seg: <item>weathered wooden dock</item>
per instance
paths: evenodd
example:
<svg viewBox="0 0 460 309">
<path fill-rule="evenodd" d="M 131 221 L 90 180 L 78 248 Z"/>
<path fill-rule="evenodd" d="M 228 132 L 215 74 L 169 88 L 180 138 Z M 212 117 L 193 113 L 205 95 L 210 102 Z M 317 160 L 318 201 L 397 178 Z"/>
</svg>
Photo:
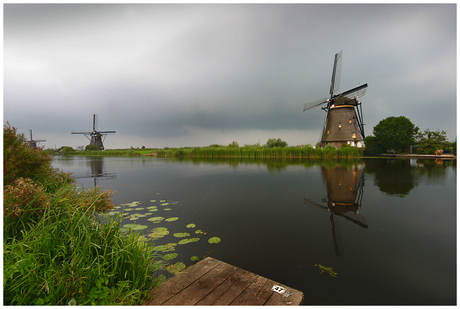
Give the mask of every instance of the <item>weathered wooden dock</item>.
<svg viewBox="0 0 460 309">
<path fill-rule="evenodd" d="M 298 305 L 302 304 L 304 297 L 303 293 L 269 279 L 260 276 L 210 257 L 208 257 L 185 270 L 149 292 L 151 299 L 144 302 L 144 305 L 222 305 Z"/>
</svg>

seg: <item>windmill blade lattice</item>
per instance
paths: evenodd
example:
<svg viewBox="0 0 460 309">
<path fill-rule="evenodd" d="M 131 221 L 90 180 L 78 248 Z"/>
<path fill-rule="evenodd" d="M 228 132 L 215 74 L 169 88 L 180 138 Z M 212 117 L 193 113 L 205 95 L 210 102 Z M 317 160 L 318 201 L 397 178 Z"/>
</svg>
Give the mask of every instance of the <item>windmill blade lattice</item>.
<svg viewBox="0 0 460 309">
<path fill-rule="evenodd" d="M 316 107 L 322 104 L 327 103 L 327 97 L 323 97 L 325 98 L 308 103 L 305 103 L 303 111 L 305 111 Z"/>
<path fill-rule="evenodd" d="M 341 73 L 342 63 L 342 51 L 341 51 L 335 55 L 333 70 L 330 88 L 330 95 L 331 99 L 332 97 L 337 90 L 338 92 L 338 90 L 340 86 Z"/>
</svg>

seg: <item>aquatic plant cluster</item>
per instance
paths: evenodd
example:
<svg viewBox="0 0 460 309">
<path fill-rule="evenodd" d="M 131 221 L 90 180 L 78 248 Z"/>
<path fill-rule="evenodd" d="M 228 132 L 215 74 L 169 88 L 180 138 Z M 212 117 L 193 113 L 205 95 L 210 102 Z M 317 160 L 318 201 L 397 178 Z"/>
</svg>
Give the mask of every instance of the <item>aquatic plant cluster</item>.
<svg viewBox="0 0 460 309">
<path fill-rule="evenodd" d="M 114 217 L 121 221 L 120 232 L 137 231 L 142 231 L 146 241 L 154 241 L 155 245 L 153 251 L 163 253 L 162 258 L 165 262 L 163 268 L 172 274 L 176 274 L 185 269 L 186 267 L 185 261 L 197 261 L 201 258 L 195 255 L 186 258 L 182 257 L 177 261 L 178 253 L 174 252 L 178 246 L 180 246 L 200 241 L 204 237 L 209 244 L 216 244 L 221 242 L 221 238 L 214 236 L 210 236 L 202 230 L 197 228 L 196 223 L 184 222 L 180 228 L 172 228 L 169 223 L 176 222 L 181 222 L 183 219 L 176 216 L 167 216 L 174 206 L 175 207 L 179 205 L 179 201 L 171 201 L 163 199 L 152 199 L 148 201 L 135 201 L 118 205 L 112 210 L 103 216 Z M 148 218 L 144 224 L 135 223 L 141 218 Z M 170 236 L 168 241 L 161 242 L 167 235 L 173 235 L 173 241 Z M 157 278 L 162 282 L 166 279 L 162 274 Z"/>
<path fill-rule="evenodd" d="M 145 241 L 138 233 L 120 232 L 120 221 L 111 218 L 102 220 L 99 214 L 113 207 L 111 190 L 103 191 L 99 188 L 87 190 L 78 189 L 74 180 L 70 176 L 51 167 L 51 157 L 40 149 L 29 148 L 23 135 L 17 134 L 16 129 L 7 124 L 4 128 L 4 157 L 3 238 L 3 263 L 4 305 L 137 305 L 158 282 L 158 278 L 151 276 L 154 272 L 163 267 L 163 260 L 156 255 L 152 244 Z"/>
</svg>

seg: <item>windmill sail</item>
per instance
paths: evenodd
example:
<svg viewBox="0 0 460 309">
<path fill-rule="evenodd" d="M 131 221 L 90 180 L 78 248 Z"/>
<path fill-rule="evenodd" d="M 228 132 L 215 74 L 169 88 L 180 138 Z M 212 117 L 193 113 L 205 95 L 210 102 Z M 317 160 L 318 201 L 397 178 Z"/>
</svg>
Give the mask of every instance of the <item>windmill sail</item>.
<svg viewBox="0 0 460 309">
<path fill-rule="evenodd" d="M 335 55 L 333 70 L 330 88 L 330 96 L 332 97 L 335 92 L 339 89 L 340 85 L 341 72 L 342 62 L 342 51 L 341 51 Z"/>
</svg>

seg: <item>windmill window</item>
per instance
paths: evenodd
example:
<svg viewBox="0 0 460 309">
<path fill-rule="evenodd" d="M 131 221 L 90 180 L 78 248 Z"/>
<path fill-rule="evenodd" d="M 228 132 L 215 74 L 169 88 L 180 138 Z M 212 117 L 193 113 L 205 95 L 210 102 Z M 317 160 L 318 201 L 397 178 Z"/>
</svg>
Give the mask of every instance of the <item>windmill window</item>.
<svg viewBox="0 0 460 309">
<path fill-rule="evenodd" d="M 352 119 L 349 119 L 349 124 L 351 124 L 352 123 Z"/>
<path fill-rule="evenodd" d="M 341 128 L 341 123 L 339 123 L 338 127 Z"/>
<path fill-rule="evenodd" d="M 352 135 L 352 138 L 356 138 L 356 134 L 354 132 Z"/>
<path fill-rule="evenodd" d="M 328 130 L 327 133 L 328 135 L 330 132 L 330 130 Z"/>
</svg>

